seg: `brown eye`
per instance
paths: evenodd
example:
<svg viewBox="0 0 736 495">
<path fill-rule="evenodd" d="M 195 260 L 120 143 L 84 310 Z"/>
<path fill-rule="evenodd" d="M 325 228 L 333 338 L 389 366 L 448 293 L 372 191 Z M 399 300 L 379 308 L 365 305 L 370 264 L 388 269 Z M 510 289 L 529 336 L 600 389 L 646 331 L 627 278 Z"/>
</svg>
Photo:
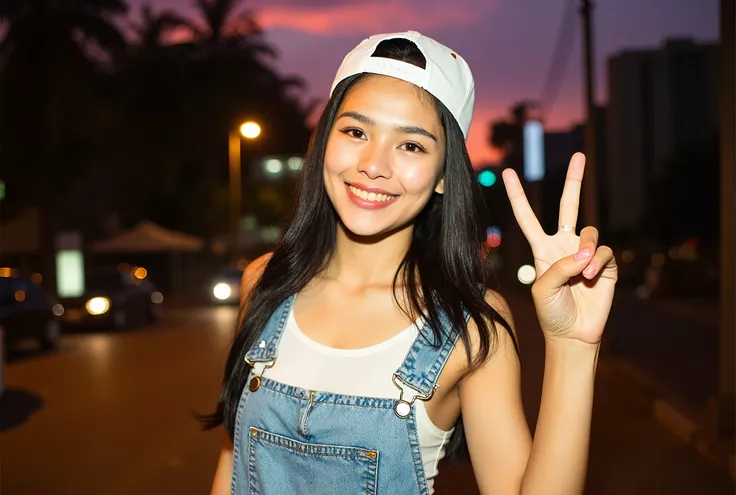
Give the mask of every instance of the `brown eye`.
<svg viewBox="0 0 736 495">
<path fill-rule="evenodd" d="M 405 150 L 412 153 L 423 152 L 425 151 L 422 147 L 415 143 L 410 142 L 404 144 Z"/>
<path fill-rule="evenodd" d="M 342 132 L 353 138 L 361 139 L 365 136 L 362 130 L 353 128 L 347 128 L 349 129 L 344 129 Z"/>
</svg>

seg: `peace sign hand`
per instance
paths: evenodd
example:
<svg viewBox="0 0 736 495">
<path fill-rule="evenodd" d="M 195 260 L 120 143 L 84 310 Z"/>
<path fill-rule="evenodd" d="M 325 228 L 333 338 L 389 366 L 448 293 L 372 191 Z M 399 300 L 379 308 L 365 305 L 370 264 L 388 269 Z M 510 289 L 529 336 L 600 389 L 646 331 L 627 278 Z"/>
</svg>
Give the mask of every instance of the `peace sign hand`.
<svg viewBox="0 0 736 495">
<path fill-rule="evenodd" d="M 618 274 L 616 262 L 611 249 L 606 246 L 598 246 L 598 230 L 591 226 L 583 228 L 578 237 L 575 232 L 578 214 L 580 193 L 585 164 L 585 155 L 576 152 L 571 158 L 560 203 L 559 224 L 561 229 L 553 235 L 546 235 L 527 200 L 517 174 L 511 168 L 503 171 L 503 178 L 516 220 L 532 249 L 537 276 L 531 290 L 540 323 L 546 339 L 568 339 L 593 344 L 600 342 L 611 307 Z"/>
</svg>

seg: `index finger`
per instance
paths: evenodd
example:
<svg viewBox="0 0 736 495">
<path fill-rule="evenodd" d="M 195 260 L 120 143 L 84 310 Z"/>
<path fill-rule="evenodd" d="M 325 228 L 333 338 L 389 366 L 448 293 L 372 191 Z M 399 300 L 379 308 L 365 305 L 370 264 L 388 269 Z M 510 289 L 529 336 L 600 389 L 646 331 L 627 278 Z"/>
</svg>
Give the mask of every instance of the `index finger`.
<svg viewBox="0 0 736 495">
<path fill-rule="evenodd" d="M 524 235 L 531 245 L 534 245 L 536 241 L 545 234 L 528 201 L 519 179 L 516 173 L 513 169 L 507 168 L 502 174 L 503 181 L 511 204 L 514 215 Z"/>
</svg>

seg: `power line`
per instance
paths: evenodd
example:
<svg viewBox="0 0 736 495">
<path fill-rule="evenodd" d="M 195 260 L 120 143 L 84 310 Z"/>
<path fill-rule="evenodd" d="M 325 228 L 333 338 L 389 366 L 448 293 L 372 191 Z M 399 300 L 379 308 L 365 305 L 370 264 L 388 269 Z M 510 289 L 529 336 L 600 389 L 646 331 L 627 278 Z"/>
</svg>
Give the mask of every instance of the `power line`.
<svg viewBox="0 0 736 495">
<path fill-rule="evenodd" d="M 578 24 L 576 21 L 577 14 L 575 6 L 575 0 L 568 0 L 566 7 L 563 9 L 563 13 L 558 30 L 556 42 L 551 62 L 548 68 L 547 75 L 539 101 L 542 109 L 549 115 L 557 98 L 575 38 Z"/>
</svg>

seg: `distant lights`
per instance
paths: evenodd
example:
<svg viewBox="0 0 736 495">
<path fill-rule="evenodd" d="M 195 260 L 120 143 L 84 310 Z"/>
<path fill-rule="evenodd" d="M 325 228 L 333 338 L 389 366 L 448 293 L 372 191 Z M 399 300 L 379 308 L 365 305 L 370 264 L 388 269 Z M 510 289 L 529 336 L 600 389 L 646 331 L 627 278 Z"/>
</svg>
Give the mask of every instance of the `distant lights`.
<svg viewBox="0 0 736 495">
<path fill-rule="evenodd" d="M 265 161 L 264 165 L 266 172 L 270 173 L 275 175 L 281 173 L 283 169 L 283 165 L 280 159 L 272 158 Z"/>
<path fill-rule="evenodd" d="M 532 284 L 536 279 L 536 271 L 534 267 L 530 265 L 523 265 L 518 269 L 517 276 L 518 280 L 523 284 L 528 285 Z"/>
<path fill-rule="evenodd" d="M 249 139 L 253 139 L 259 136 L 261 132 L 261 128 L 256 122 L 249 121 L 242 124 L 239 129 L 242 136 Z"/>
<path fill-rule="evenodd" d="M 481 171 L 478 175 L 478 181 L 482 186 L 487 187 L 491 187 L 496 183 L 497 179 L 496 175 L 492 170 L 486 169 Z"/>
<path fill-rule="evenodd" d="M 225 283 L 217 283 L 213 288 L 213 294 L 216 299 L 223 301 L 229 299 L 231 296 L 232 291 L 229 285 Z"/>
<path fill-rule="evenodd" d="M 290 171 L 295 172 L 299 171 L 302 167 L 303 159 L 299 157 L 290 157 L 287 161 L 287 167 Z"/>
<path fill-rule="evenodd" d="M 635 258 L 635 253 L 631 250 L 626 250 L 622 252 L 621 257 L 621 258 L 623 262 L 628 264 L 633 262 Z"/>
<path fill-rule="evenodd" d="M 661 253 L 656 253 L 651 256 L 651 265 L 656 268 L 661 268 L 665 263 L 665 255 Z"/>
<path fill-rule="evenodd" d="M 486 243 L 488 247 L 493 248 L 500 246 L 502 238 L 500 227 L 492 226 L 487 228 L 486 233 Z"/>
</svg>

